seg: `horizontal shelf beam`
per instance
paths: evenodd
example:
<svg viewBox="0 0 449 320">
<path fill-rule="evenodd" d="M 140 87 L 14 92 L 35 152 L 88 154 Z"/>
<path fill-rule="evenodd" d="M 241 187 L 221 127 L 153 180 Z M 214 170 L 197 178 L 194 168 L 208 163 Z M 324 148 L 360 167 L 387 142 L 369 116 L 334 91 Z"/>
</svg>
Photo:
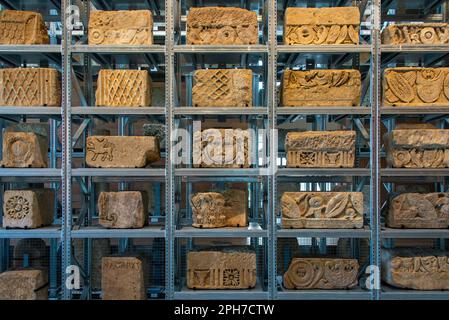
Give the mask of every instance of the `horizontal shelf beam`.
<svg viewBox="0 0 449 320">
<path fill-rule="evenodd" d="M 224 107 L 226 108 L 218 107 L 209 108 L 189 107 L 179 107 L 174 109 L 174 114 L 177 115 L 238 115 L 242 116 L 249 115 L 268 115 L 268 110 L 264 107 L 240 108 L 232 107 Z"/>
<path fill-rule="evenodd" d="M 61 177 L 62 174 L 61 169 L 43 168 L 0 168 L 0 177 Z"/>
<path fill-rule="evenodd" d="M 337 107 L 281 107 L 277 108 L 277 115 L 300 115 L 302 114 L 307 115 L 371 115 L 371 108 L 367 107 L 341 107 L 335 106 Z"/>
<path fill-rule="evenodd" d="M 191 227 L 184 227 L 181 229 L 175 231 L 175 237 L 180 238 L 188 238 L 193 237 L 198 238 L 202 237 L 209 238 L 209 237 L 218 238 L 237 237 L 235 238 L 252 237 L 268 237 L 268 231 L 262 229 L 259 225 L 257 226 L 247 227 L 223 228 L 207 229 Z"/>
<path fill-rule="evenodd" d="M 390 52 L 399 53 L 397 52 L 414 53 L 412 52 L 418 53 L 447 52 L 449 53 L 449 50 L 448 45 L 444 44 L 446 45 L 399 45 L 401 46 L 395 45 L 381 45 L 380 48 L 381 52 Z"/>
<path fill-rule="evenodd" d="M 138 45 L 134 46 L 122 45 L 71 45 L 71 53 L 103 53 L 107 54 L 109 53 L 113 54 L 118 53 L 161 53 L 161 54 L 165 53 L 165 46 L 161 45 L 154 45 L 148 46 Z"/>
<path fill-rule="evenodd" d="M 433 176 L 449 176 L 449 168 L 434 169 L 432 168 L 381 168 L 381 176 L 384 177 L 392 176 L 405 177 L 412 177 Z"/>
<path fill-rule="evenodd" d="M 61 111 L 62 112 L 60 107 L 36 107 L 14 106 L 0 106 L 0 115 L 61 115 Z"/>
<path fill-rule="evenodd" d="M 449 229 L 403 229 L 383 228 L 380 233 L 381 238 L 418 238 L 422 239 L 441 238 L 449 238 Z"/>
<path fill-rule="evenodd" d="M 174 53 L 268 53 L 268 45 L 174 45 Z"/>
<path fill-rule="evenodd" d="M 301 52 L 308 53 L 352 53 L 371 52 L 371 45 L 367 44 L 368 45 L 278 45 L 276 50 L 280 53 L 303 53 Z"/>
<path fill-rule="evenodd" d="M 163 107 L 102 107 L 72 107 L 72 115 L 112 115 L 116 116 L 137 115 L 165 115 L 165 108 Z"/>
<path fill-rule="evenodd" d="M 163 226 L 149 226 L 139 229 L 109 229 L 98 227 L 84 227 L 78 230 L 72 230 L 71 233 L 72 238 L 165 238 L 165 230 Z"/>
<path fill-rule="evenodd" d="M 370 231 L 368 227 L 360 229 L 280 229 L 276 232 L 278 238 L 283 238 L 312 237 L 325 237 L 348 238 L 370 238 Z"/>
<path fill-rule="evenodd" d="M 277 171 L 277 176 L 284 177 L 314 176 L 334 176 L 338 175 L 343 176 L 370 176 L 370 168 L 279 168 Z"/>
<path fill-rule="evenodd" d="M 202 176 L 213 176 L 217 177 L 219 176 L 236 177 L 259 176 L 268 176 L 269 172 L 268 168 L 263 168 L 257 169 L 253 168 L 248 169 L 236 168 L 179 168 L 175 170 L 175 176 L 191 176 L 195 177 Z"/>
<path fill-rule="evenodd" d="M 165 177 L 165 169 L 153 168 L 128 168 L 124 169 L 120 168 L 77 168 L 72 170 L 72 176 L 77 177 L 83 176 L 102 177 Z"/>
<path fill-rule="evenodd" d="M 42 238 L 46 239 L 55 238 L 60 238 L 61 232 L 60 226 L 51 226 L 49 227 L 45 227 L 33 229 L 10 229 L 0 228 L 0 238 L 8 238 L 12 239 L 25 238 Z"/>
<path fill-rule="evenodd" d="M 32 54 L 41 53 L 61 53 L 62 51 L 62 46 L 60 45 L 0 45 L 0 53 L 13 53 L 17 54 L 24 53 L 34 53 Z"/>
</svg>

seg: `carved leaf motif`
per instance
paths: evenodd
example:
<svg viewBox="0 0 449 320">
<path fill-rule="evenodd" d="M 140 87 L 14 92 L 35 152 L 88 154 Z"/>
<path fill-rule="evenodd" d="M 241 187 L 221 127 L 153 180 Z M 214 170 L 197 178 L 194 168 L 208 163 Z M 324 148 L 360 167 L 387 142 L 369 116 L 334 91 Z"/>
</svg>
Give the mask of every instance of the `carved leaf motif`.
<svg viewBox="0 0 449 320">
<path fill-rule="evenodd" d="M 437 73 L 430 70 L 426 70 L 417 73 L 417 93 L 421 100 L 427 103 L 431 103 L 436 101 L 439 97 L 442 89 L 443 83 L 443 79 L 442 75 L 443 75 L 441 71 Z"/>
<path fill-rule="evenodd" d="M 340 31 L 340 26 L 336 25 L 332 25 L 329 31 L 329 35 L 328 35 L 326 43 L 330 44 L 334 44 L 336 41 L 339 35 Z"/>
<path fill-rule="evenodd" d="M 416 149 L 412 149 L 410 152 L 411 160 L 413 164 L 417 167 L 423 167 L 422 154 L 421 152 L 416 151 Z"/>
<path fill-rule="evenodd" d="M 323 26 L 319 26 L 321 27 L 318 27 L 315 34 L 316 36 L 315 42 L 316 44 L 320 44 L 324 43 L 324 42 L 328 36 L 329 32 L 327 27 Z"/>
<path fill-rule="evenodd" d="M 341 86 L 348 82 L 349 78 L 350 77 L 349 72 L 339 72 L 334 74 L 333 84 L 336 88 L 337 87 Z"/>
<path fill-rule="evenodd" d="M 400 74 L 395 72 L 390 72 L 386 78 L 386 80 L 390 90 L 402 101 L 405 102 L 410 102 L 414 99 L 415 95 L 413 91 L 413 89 L 406 79 Z"/>
<path fill-rule="evenodd" d="M 309 203 L 307 194 L 303 194 L 299 196 L 299 197 L 296 201 L 297 204 L 299 209 L 299 214 L 301 217 L 306 215 L 309 209 Z"/>
<path fill-rule="evenodd" d="M 282 216 L 288 218 L 299 218 L 300 216 L 300 210 L 295 200 L 291 197 L 287 195 L 283 195 L 281 201 Z"/>
<path fill-rule="evenodd" d="M 346 38 L 348 34 L 348 29 L 347 25 L 345 25 L 341 27 L 338 37 L 336 41 L 336 44 L 340 44 L 343 43 Z"/>
<path fill-rule="evenodd" d="M 331 218 L 336 217 L 342 213 L 346 207 L 348 203 L 349 198 L 348 195 L 344 194 L 339 194 L 330 199 L 330 200 L 326 209 L 325 213 L 325 217 L 327 218 Z"/>
<path fill-rule="evenodd" d="M 445 78 L 443 86 L 444 93 L 447 99 L 449 99 L 449 73 L 448 73 Z"/>
<path fill-rule="evenodd" d="M 350 25 L 348 29 L 348 33 L 350 38 L 352 42 L 357 43 L 358 43 L 359 37 L 358 30 L 354 26 Z"/>
<path fill-rule="evenodd" d="M 444 158 L 444 154 L 443 150 L 425 150 L 423 153 L 423 161 L 424 167 L 439 167 L 442 163 Z"/>
</svg>

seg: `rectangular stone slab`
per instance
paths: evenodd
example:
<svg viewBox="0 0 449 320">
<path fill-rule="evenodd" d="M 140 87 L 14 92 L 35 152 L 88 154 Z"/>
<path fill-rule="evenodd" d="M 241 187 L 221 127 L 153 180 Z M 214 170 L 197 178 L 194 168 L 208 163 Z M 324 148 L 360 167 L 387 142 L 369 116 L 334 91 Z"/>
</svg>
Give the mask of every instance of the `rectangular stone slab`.
<svg viewBox="0 0 449 320">
<path fill-rule="evenodd" d="M 196 45 L 249 45 L 258 43 L 258 25 L 256 12 L 244 9 L 231 7 L 191 7 L 187 16 L 187 44 Z"/>
<path fill-rule="evenodd" d="M 327 258 L 293 258 L 288 269 L 284 275 L 283 279 L 284 287 L 288 289 L 348 289 L 357 285 L 357 281 L 359 266 L 359 262 L 355 259 Z"/>
<path fill-rule="evenodd" d="M 449 68 L 432 68 L 410 67 L 399 67 L 395 68 L 389 68 L 385 69 L 383 77 L 383 106 L 420 106 L 424 107 L 429 106 L 445 106 L 449 107 Z"/>
<path fill-rule="evenodd" d="M 48 287 L 46 275 L 42 270 L 17 270 L 0 273 L 0 300 L 48 300 Z"/>
<path fill-rule="evenodd" d="M 153 45 L 153 19 L 151 10 L 127 10 L 105 11 L 98 10 L 91 12 L 89 20 L 89 28 L 88 41 L 89 45 Z"/>
<path fill-rule="evenodd" d="M 449 290 L 449 253 L 428 248 L 405 248 L 385 249 L 381 250 L 382 256 L 382 269 L 381 273 L 383 281 L 392 286 L 402 288 L 418 290 Z"/>
<path fill-rule="evenodd" d="M 49 44 L 50 42 L 46 26 L 42 16 L 40 13 L 28 11 L 10 10 L 2 10 L 0 13 L 0 44 L 5 45 L 15 45 L 17 44 L 28 45 Z"/>
<path fill-rule="evenodd" d="M 0 106 L 25 106 L 29 107 L 36 106 L 46 106 L 61 107 L 61 89 L 60 74 L 56 69 L 48 68 L 5 68 L 0 70 Z"/>
<path fill-rule="evenodd" d="M 247 225 L 248 205 L 248 198 L 246 190 L 229 189 L 221 193 L 215 192 L 203 192 L 194 194 L 190 200 L 192 211 L 193 227 L 202 228 L 238 227 L 242 227 Z"/>
<path fill-rule="evenodd" d="M 3 211 L 3 228 L 37 228 L 49 225 L 51 225 L 54 217 L 54 208 L 55 194 L 53 189 L 36 189 L 32 190 L 8 190 L 4 192 Z"/>
<path fill-rule="evenodd" d="M 229 246 L 227 247 L 218 247 L 202 249 L 197 251 L 190 251 L 187 255 L 187 287 L 194 289 L 246 289 L 255 287 L 256 283 L 256 255 L 254 251 L 247 247 L 241 246 Z"/>
<path fill-rule="evenodd" d="M 194 71 L 194 79 L 195 83 L 192 90 L 192 103 L 194 107 L 252 107 L 252 71 L 248 69 L 205 69 Z"/>
<path fill-rule="evenodd" d="M 200 131 L 194 131 L 193 136 L 193 167 L 200 167 L 233 168 L 247 168 L 251 166 L 252 162 L 252 134 L 250 130 L 232 129 L 219 129 L 213 128 Z"/>
<path fill-rule="evenodd" d="M 288 7 L 285 12 L 284 33 L 284 44 L 289 45 L 319 45 L 342 44 L 359 44 L 360 10 L 356 7 L 311 8 Z"/>
<path fill-rule="evenodd" d="M 284 192 L 281 198 L 282 228 L 321 228 L 325 229 L 344 228 L 363 228 L 363 192 Z"/>
<path fill-rule="evenodd" d="M 87 151 L 86 156 L 86 164 L 91 167 L 118 168 L 141 168 L 160 159 L 159 143 L 157 138 L 149 136 L 88 136 L 86 146 Z"/>
<path fill-rule="evenodd" d="M 26 168 L 30 167 L 37 168 L 43 168 L 47 167 L 48 138 L 29 132 L 4 132 L 3 137 L 3 158 L 1 162 L 1 167 L 14 168 Z"/>
<path fill-rule="evenodd" d="M 147 70 L 104 70 L 100 70 L 97 82 L 96 99 L 96 106 L 117 107 L 145 107 L 151 105 L 151 79 Z"/>
<path fill-rule="evenodd" d="M 288 69 L 284 71 L 282 82 L 282 106 L 289 107 L 328 107 L 337 106 L 360 106 L 361 86 L 361 78 L 359 70 L 347 69 L 326 69 L 302 71 L 296 71 Z"/>
<path fill-rule="evenodd" d="M 355 147 L 356 131 L 307 131 L 305 132 L 288 132 L 285 141 L 285 148 L 287 156 L 287 167 L 306 167 L 315 168 L 328 167 L 333 168 L 344 167 L 349 168 L 354 167 L 355 155 Z"/>
<path fill-rule="evenodd" d="M 142 192 L 137 191 L 123 191 L 119 192 L 101 192 L 98 199 L 99 221 L 100 225 L 107 228 L 141 228 L 145 225 L 147 212 L 144 204 Z"/>
<path fill-rule="evenodd" d="M 144 281 L 144 268 L 142 260 L 136 257 L 103 257 L 102 262 L 102 286 L 103 300 L 146 300 L 146 295 Z"/>
<path fill-rule="evenodd" d="M 444 229 L 449 227 L 449 193 L 428 193 L 424 194 L 418 193 L 405 193 L 396 196 L 391 199 L 389 205 L 389 209 L 386 221 L 387 226 L 391 228 L 421 228 L 425 229 L 430 228 L 439 228 Z"/>
<path fill-rule="evenodd" d="M 382 44 L 399 45 L 405 44 L 408 45 L 441 45 L 449 42 L 449 24 L 445 23 L 400 23 L 387 26 L 382 32 Z"/>
<path fill-rule="evenodd" d="M 387 162 L 389 166 L 400 168 L 440 168 L 449 167 L 449 130 L 445 129 L 435 129 L 419 128 L 417 129 L 395 129 L 384 135 L 384 137 L 387 153 Z"/>
</svg>

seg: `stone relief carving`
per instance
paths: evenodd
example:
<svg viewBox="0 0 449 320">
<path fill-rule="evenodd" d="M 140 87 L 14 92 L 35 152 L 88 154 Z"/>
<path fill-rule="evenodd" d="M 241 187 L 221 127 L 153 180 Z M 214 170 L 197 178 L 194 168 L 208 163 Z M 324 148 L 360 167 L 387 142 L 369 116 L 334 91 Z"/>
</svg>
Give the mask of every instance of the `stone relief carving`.
<svg viewBox="0 0 449 320">
<path fill-rule="evenodd" d="M 399 23 L 387 26 L 382 32 L 382 44 L 400 45 L 405 44 L 411 45 L 413 44 L 424 45 L 437 45 L 449 43 L 449 24 L 445 23 Z"/>
<path fill-rule="evenodd" d="M 258 25 L 256 12 L 251 11 L 239 8 L 221 7 L 191 7 L 187 16 L 187 44 L 196 45 L 246 45 L 258 43 Z"/>
<path fill-rule="evenodd" d="M 254 251 L 247 247 L 243 246 L 228 246 L 226 247 L 217 247 L 200 249 L 195 251 L 190 251 L 187 255 L 187 287 L 194 289 L 246 289 L 255 287 L 256 283 L 256 255 Z"/>
<path fill-rule="evenodd" d="M 153 45 L 153 19 L 151 10 L 128 10 L 106 11 L 97 10 L 91 12 L 89 20 L 89 28 L 88 41 L 89 45 Z"/>
<path fill-rule="evenodd" d="M 192 90 L 192 103 L 194 107 L 252 107 L 252 71 L 249 69 L 206 69 L 204 70 L 196 70 L 194 73 L 194 79 L 195 83 Z"/>
<path fill-rule="evenodd" d="M 282 228 L 363 228 L 363 193 L 359 192 L 284 192 L 281 198 Z"/>
<path fill-rule="evenodd" d="M 449 68 L 432 68 L 410 67 L 398 67 L 396 68 L 388 68 L 384 70 L 383 85 L 383 102 L 384 106 L 431 106 L 435 105 L 442 106 L 449 106 Z"/>
<path fill-rule="evenodd" d="M 360 10 L 356 7 L 311 8 L 288 7 L 285 12 L 284 33 L 284 43 L 287 45 L 318 45 L 341 44 L 352 44 L 359 45 Z"/>
<path fill-rule="evenodd" d="M 96 99 L 96 106 L 117 107 L 146 107 L 151 105 L 151 79 L 148 70 L 100 70 L 97 82 Z"/>
<path fill-rule="evenodd" d="M 40 13 L 28 11 L 10 10 L 0 10 L 0 44 L 5 45 L 15 45 L 17 44 L 30 45 L 49 44 L 50 42 L 46 26 L 42 16 Z"/>
<path fill-rule="evenodd" d="M 359 70 L 345 69 L 331 69 L 327 70 L 321 69 L 304 71 L 300 71 L 285 69 L 282 81 L 282 105 L 286 107 L 292 107 L 296 106 L 301 107 L 338 106 L 360 106 L 361 88 L 361 78 Z"/>
<path fill-rule="evenodd" d="M 304 132 L 288 132 L 285 141 L 285 148 L 287 156 L 287 167 L 309 167 L 313 168 L 328 167 L 334 168 L 337 167 L 354 167 L 355 155 L 355 141 L 356 135 L 355 131 L 308 131 Z"/>
<path fill-rule="evenodd" d="M 47 167 L 47 160 L 48 142 L 47 138 L 32 132 L 5 132 L 3 135 L 3 158 L 0 166 L 10 168 L 25 168 L 29 167 L 38 168 L 43 168 Z"/>
<path fill-rule="evenodd" d="M 0 300 L 48 300 L 48 292 L 47 277 L 44 271 L 27 269 L 28 270 L 13 270 L 0 273 Z"/>
</svg>

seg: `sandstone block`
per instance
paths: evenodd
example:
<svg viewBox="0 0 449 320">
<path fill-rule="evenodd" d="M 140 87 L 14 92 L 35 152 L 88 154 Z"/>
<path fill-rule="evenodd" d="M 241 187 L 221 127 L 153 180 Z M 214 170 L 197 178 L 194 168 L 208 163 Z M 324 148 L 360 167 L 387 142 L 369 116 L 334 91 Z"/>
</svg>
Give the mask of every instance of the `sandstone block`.
<svg viewBox="0 0 449 320">
<path fill-rule="evenodd" d="M 60 74 L 56 69 L 48 68 L 5 68 L 0 70 L 0 106 L 50 106 L 61 107 L 61 91 Z"/>
<path fill-rule="evenodd" d="M 356 7 L 343 7 L 321 8 L 310 8 L 288 7 L 285 12 L 284 33 L 284 43 L 287 45 L 318 45 L 341 44 L 352 44 L 359 45 L 360 10 Z"/>
<path fill-rule="evenodd" d="M 195 70 L 194 77 L 195 84 L 192 90 L 192 103 L 194 107 L 252 107 L 252 71 L 248 69 L 208 69 L 204 70 Z"/>
<path fill-rule="evenodd" d="M 0 274 L 0 300 L 48 300 L 48 288 L 47 279 L 43 271 L 39 270 L 16 270 L 12 271 L 7 271 Z"/>
<path fill-rule="evenodd" d="M 46 137 L 30 132 L 4 132 L 3 137 L 3 158 L 1 164 L 2 167 L 13 168 L 25 168 L 29 167 L 38 168 L 42 168 L 47 167 L 47 163 L 48 141 Z"/>
<path fill-rule="evenodd" d="M 106 11 L 97 10 L 91 12 L 89 20 L 89 28 L 88 41 L 89 45 L 153 45 L 153 19 L 151 11 L 147 10 L 128 10 Z"/>
<path fill-rule="evenodd" d="M 400 45 L 405 44 L 410 45 L 414 44 L 423 45 L 429 44 L 430 45 L 437 45 L 444 44 L 449 42 L 449 24 L 445 23 L 397 23 L 399 24 L 388 25 L 382 32 L 382 44 Z"/>
<path fill-rule="evenodd" d="M 363 228 L 363 192 L 286 192 L 281 196 L 282 228 Z"/>
<path fill-rule="evenodd" d="M 144 204 L 142 192 L 137 191 L 123 191 L 119 192 L 101 192 L 98 199 L 99 219 L 100 225 L 107 228 L 141 228 L 145 225 L 147 212 Z"/>
<path fill-rule="evenodd" d="M 288 289 L 346 289 L 351 288 L 357 285 L 357 280 L 359 265 L 357 259 L 323 258 L 293 258 L 291 263 L 287 271 L 284 275 L 284 286 Z"/>
<path fill-rule="evenodd" d="M 2 10 L 0 13 L 0 44 L 5 45 L 12 45 L 21 44 L 26 45 L 45 44 L 49 44 L 50 42 L 46 26 L 43 19 L 42 15 L 39 13 L 29 11 L 9 10 Z"/>
<path fill-rule="evenodd" d="M 435 105 L 442 106 L 449 106 L 449 68 L 431 68 L 409 67 L 399 67 L 395 68 L 389 68 L 385 69 L 383 79 L 383 106 L 431 106 Z"/>
<path fill-rule="evenodd" d="M 243 168 L 251 167 L 252 161 L 252 134 L 250 130 L 232 129 L 216 129 L 214 128 L 201 131 L 194 131 L 193 136 L 193 167 L 200 167 Z"/>
<path fill-rule="evenodd" d="M 395 129 L 384 135 L 384 137 L 387 153 L 387 162 L 390 166 L 398 168 L 438 168 L 449 167 L 449 130 L 441 129 L 417 128 L 411 129 L 402 128 Z"/>
<path fill-rule="evenodd" d="M 449 193 L 428 193 L 424 194 L 418 193 L 403 193 L 391 199 L 386 221 L 387 226 L 393 228 L 449 228 Z"/>
<path fill-rule="evenodd" d="M 420 290 L 449 290 L 449 255 L 447 252 L 430 249 L 412 248 L 397 248 L 393 249 L 382 249 L 382 269 L 381 273 L 383 281 L 390 285 L 401 288 Z"/>
<path fill-rule="evenodd" d="M 258 25 L 256 12 L 251 11 L 239 8 L 213 7 L 200 7 L 196 8 L 190 8 L 187 18 L 187 44 L 198 45 L 246 45 L 258 43 Z"/>
<path fill-rule="evenodd" d="M 146 293 L 144 283 L 144 272 L 143 263 L 141 259 L 134 257 L 104 257 L 102 260 L 102 284 L 103 300 L 142 300 L 146 299 Z"/>
<path fill-rule="evenodd" d="M 300 107 L 341 106 L 359 106 L 361 94 L 361 76 L 358 70 L 347 69 L 295 71 L 286 69 L 284 72 L 282 84 L 282 104 L 287 107 L 296 106 Z"/>
<path fill-rule="evenodd" d="M 193 227 L 204 228 L 237 227 L 242 227 L 247 225 L 248 205 L 248 196 L 245 190 L 230 189 L 221 193 L 215 192 L 210 192 L 196 193 L 190 200 L 193 216 Z"/>
<path fill-rule="evenodd" d="M 100 70 L 97 82 L 96 99 L 96 106 L 119 107 L 145 107 L 151 105 L 151 79 L 148 70 Z"/>
<path fill-rule="evenodd" d="M 35 189 L 33 190 L 8 190 L 4 192 L 3 213 L 3 228 L 38 228 L 44 226 L 51 225 L 54 217 L 54 208 L 55 194 L 53 189 Z"/>
<path fill-rule="evenodd" d="M 228 247 L 216 247 L 192 251 L 187 254 L 187 287 L 194 289 L 245 289 L 255 287 L 256 283 L 256 253 L 247 247 L 241 246 L 230 246 Z"/>
<path fill-rule="evenodd" d="M 343 167 L 349 168 L 354 167 L 355 153 L 355 143 L 356 135 L 355 131 L 307 131 L 305 132 L 288 132 L 285 141 L 285 148 L 287 155 L 287 167 L 309 167 L 313 168 L 328 167 L 334 168 Z"/>
<path fill-rule="evenodd" d="M 87 165 L 91 167 L 118 168 L 141 168 L 160 159 L 159 143 L 157 138 L 148 136 L 89 136 L 86 145 L 87 146 L 86 161 Z"/>
</svg>

